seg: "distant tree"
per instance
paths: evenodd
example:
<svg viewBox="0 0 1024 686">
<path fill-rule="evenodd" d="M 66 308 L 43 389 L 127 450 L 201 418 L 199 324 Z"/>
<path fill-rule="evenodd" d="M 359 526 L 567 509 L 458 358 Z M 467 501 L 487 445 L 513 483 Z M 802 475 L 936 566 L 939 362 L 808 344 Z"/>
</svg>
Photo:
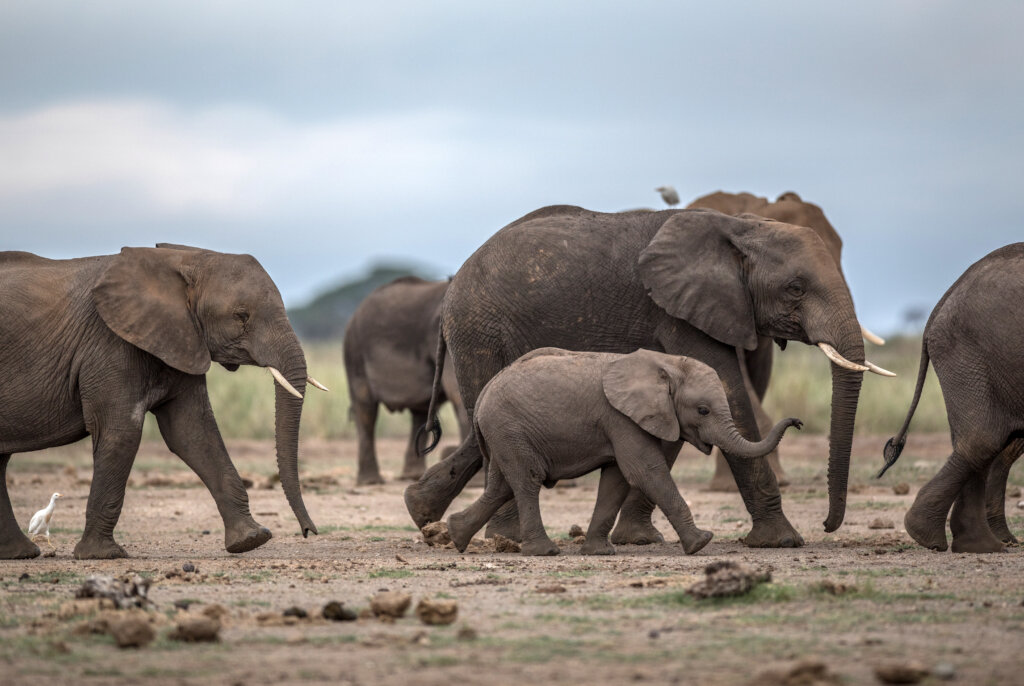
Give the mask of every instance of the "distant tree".
<svg viewBox="0 0 1024 686">
<path fill-rule="evenodd" d="M 924 306 L 916 305 L 908 307 L 904 310 L 902 315 L 903 323 L 903 328 L 915 331 L 920 331 L 923 327 L 929 314 L 929 310 Z"/>
</svg>

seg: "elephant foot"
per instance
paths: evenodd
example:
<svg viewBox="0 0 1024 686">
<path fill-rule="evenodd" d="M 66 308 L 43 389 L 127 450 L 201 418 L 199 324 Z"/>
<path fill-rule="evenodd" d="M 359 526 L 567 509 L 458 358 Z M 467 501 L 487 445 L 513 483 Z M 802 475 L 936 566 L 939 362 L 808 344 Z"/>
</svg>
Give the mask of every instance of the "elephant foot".
<svg viewBox="0 0 1024 686">
<path fill-rule="evenodd" d="M 1004 544 L 994 536 L 987 533 L 981 536 L 971 537 L 967 536 L 953 537 L 951 549 L 953 553 L 998 553 L 1005 552 L 1006 548 Z"/>
<path fill-rule="evenodd" d="M 521 548 L 521 554 L 524 556 L 555 556 L 561 553 L 560 547 L 548 538 L 543 538 L 522 543 Z"/>
<path fill-rule="evenodd" d="M 739 492 L 738 487 L 731 473 L 727 473 L 721 474 L 715 474 L 712 479 L 708 484 L 706 490 L 712 492 L 728 492 L 732 493 Z"/>
<path fill-rule="evenodd" d="M 945 523 L 944 518 L 935 520 L 922 516 L 913 505 L 905 516 L 904 521 L 905 528 L 907 532 L 915 542 L 928 549 L 939 551 L 946 551 L 948 546 L 945 534 Z"/>
<path fill-rule="evenodd" d="M 610 539 L 612 544 L 646 545 L 664 542 L 664 537 L 654 526 L 650 520 L 627 518 L 620 516 L 619 520 L 611 534 Z"/>
<path fill-rule="evenodd" d="M 450 501 L 429 488 L 424 486 L 422 480 L 409 485 L 404 492 L 404 500 L 408 511 L 417 527 L 421 529 L 429 523 L 439 521 L 450 503 Z"/>
<path fill-rule="evenodd" d="M 356 486 L 373 485 L 380 485 L 385 483 L 385 481 L 379 472 L 373 472 L 365 473 L 361 472 L 357 475 L 356 482 Z"/>
<path fill-rule="evenodd" d="M 606 536 L 602 539 L 593 538 L 595 539 L 588 538 L 583 544 L 580 551 L 580 555 L 614 555 L 616 552 L 614 546 L 608 540 Z"/>
<path fill-rule="evenodd" d="M 0 546 L 0 559 L 28 559 L 38 557 L 41 553 L 40 548 L 33 542 L 23 535 L 18 531 L 19 537 L 12 540 L 3 542 Z"/>
<path fill-rule="evenodd" d="M 992 518 L 987 521 L 990 529 L 996 538 L 1005 544 L 1016 544 L 1020 542 L 1012 533 L 1008 527 L 1005 517 L 1001 516 L 997 518 Z"/>
<path fill-rule="evenodd" d="M 804 540 L 801 536 L 784 516 L 767 521 L 763 519 L 755 519 L 751 531 L 741 540 L 747 547 L 758 548 L 792 548 L 804 546 Z"/>
<path fill-rule="evenodd" d="M 73 552 L 74 559 L 112 559 L 125 558 L 129 557 L 127 553 L 123 547 L 116 543 L 112 537 L 83 537 L 76 546 Z"/>
<path fill-rule="evenodd" d="M 231 553 L 244 553 L 259 547 L 271 539 L 272 535 L 270 530 L 253 522 L 244 528 L 232 529 L 226 529 L 225 536 L 225 549 Z"/>
<path fill-rule="evenodd" d="M 506 505 L 493 516 L 488 523 L 485 532 L 485 538 L 493 538 L 497 533 L 511 540 L 518 542 L 522 541 L 520 522 L 514 501 Z"/>
<path fill-rule="evenodd" d="M 450 515 L 447 521 L 448 529 L 448 534 L 456 548 L 460 553 L 465 551 L 477 529 L 473 529 L 466 520 L 467 518 L 464 512 L 461 512 Z"/>
<path fill-rule="evenodd" d="M 706 546 L 713 538 L 713 533 L 705 530 L 696 529 L 693 535 L 687 536 L 686 540 L 682 541 L 684 551 L 687 555 L 691 555 L 697 552 Z"/>
</svg>

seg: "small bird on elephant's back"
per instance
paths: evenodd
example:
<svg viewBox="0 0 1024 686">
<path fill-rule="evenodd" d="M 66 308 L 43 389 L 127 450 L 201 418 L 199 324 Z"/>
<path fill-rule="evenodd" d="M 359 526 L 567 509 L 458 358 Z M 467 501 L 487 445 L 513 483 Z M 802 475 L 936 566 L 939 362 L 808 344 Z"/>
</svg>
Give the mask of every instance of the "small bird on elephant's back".
<svg viewBox="0 0 1024 686">
<path fill-rule="evenodd" d="M 660 186 L 655 189 L 656 192 L 660 193 L 661 197 L 665 203 L 671 207 L 678 205 L 680 201 L 680 197 L 673 186 L 665 185 L 667 186 Z"/>
</svg>

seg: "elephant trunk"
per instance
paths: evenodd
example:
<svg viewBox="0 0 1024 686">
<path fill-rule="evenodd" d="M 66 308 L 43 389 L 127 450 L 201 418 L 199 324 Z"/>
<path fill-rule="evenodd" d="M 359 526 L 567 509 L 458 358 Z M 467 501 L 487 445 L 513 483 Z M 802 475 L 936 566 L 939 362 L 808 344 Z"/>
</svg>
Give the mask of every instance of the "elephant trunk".
<svg viewBox="0 0 1024 686">
<path fill-rule="evenodd" d="M 773 451 L 781 440 L 786 430 L 791 426 L 801 427 L 802 423 L 798 419 L 790 418 L 779 421 L 761 441 L 753 442 L 746 439 L 741 435 L 730 416 L 719 421 L 711 423 L 706 431 L 701 432 L 701 438 L 706 442 L 717 446 L 725 453 L 741 458 L 750 459 L 762 457 Z"/>
<path fill-rule="evenodd" d="M 850 459 L 855 419 L 863 376 L 863 372 L 848 369 L 831 362 L 832 394 L 828 472 L 829 514 L 824 523 L 825 532 L 833 532 L 841 526 L 845 515 Z M 838 339 L 836 347 L 845 359 L 858 364 L 864 364 L 863 340 L 855 319 L 853 326 Z"/>
<path fill-rule="evenodd" d="M 275 436 L 278 467 L 281 484 L 290 506 L 299 522 L 304 538 L 311 532 L 317 534 L 317 528 L 307 513 L 301 494 L 298 471 L 298 451 L 299 427 L 303 403 L 303 399 L 294 395 L 280 383 L 275 383 Z M 304 355 L 296 336 L 290 332 L 289 339 L 283 345 L 277 346 L 279 365 L 267 365 L 277 367 L 281 374 L 298 393 L 305 395 L 307 372 Z"/>
</svg>

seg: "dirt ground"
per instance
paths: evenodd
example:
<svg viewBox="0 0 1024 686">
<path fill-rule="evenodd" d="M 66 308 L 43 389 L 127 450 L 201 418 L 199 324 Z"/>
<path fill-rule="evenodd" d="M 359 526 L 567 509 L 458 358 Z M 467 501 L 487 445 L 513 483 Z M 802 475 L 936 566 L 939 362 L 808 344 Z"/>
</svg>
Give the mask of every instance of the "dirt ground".
<svg viewBox="0 0 1024 686">
<path fill-rule="evenodd" d="M 750 526 L 739 495 L 701 490 L 711 475 L 711 459 L 687 451 L 673 472 L 700 525 L 715 532 L 715 539 L 696 556 L 686 556 L 660 512 L 654 521 L 669 542 L 648 546 L 620 546 L 613 557 L 584 557 L 568 533 L 574 523 L 586 529 L 596 493 L 596 474 L 542 493 L 542 510 L 549 533 L 562 547 L 562 556 L 530 559 L 480 543 L 466 553 L 425 545 L 402 504 L 403 481 L 374 487 L 354 487 L 355 444 L 350 441 L 302 443 L 305 503 L 321 534 L 304 540 L 279 487 L 265 488 L 275 469 L 271 442 L 231 442 L 228 447 L 240 471 L 255 482 L 249 493 L 253 516 L 275 533 L 267 545 L 241 556 L 224 552 L 222 524 L 210 494 L 184 465 L 157 443 L 142 446 L 115 535 L 132 558 L 114 561 L 75 561 L 70 554 L 82 531 L 91 467 L 88 443 L 13 458 L 9 473 L 14 511 L 24 524 L 55 490 L 67 495 L 58 503 L 52 529 L 57 557 L 0 563 L 0 684 L 39 684 L 55 677 L 72 683 L 271 684 L 324 681 L 358 684 L 698 683 L 703 684 L 770 683 L 764 672 L 803 660 L 820 660 L 841 684 L 876 683 L 875 666 L 915 661 L 965 684 L 1021 683 L 1024 663 L 1024 598 L 1022 549 L 988 556 L 929 552 L 915 545 L 903 530 L 901 517 L 949 452 L 949 437 L 912 435 L 900 463 L 880 482 L 871 478 L 881 463 L 882 437 L 857 440 L 846 521 L 836 534 L 824 534 L 821 524 L 827 511 L 824 437 L 786 436 L 783 459 L 793 483 L 784 489 L 784 510 L 808 542 L 798 550 L 751 550 L 738 541 Z M 149 576 L 158 638 L 142 649 L 119 649 L 108 635 L 75 633 L 88 618 L 66 606 L 88 574 Z M 332 623 L 319 617 L 324 604 L 335 599 L 358 613 L 383 588 L 425 598 L 456 600 L 459 619 L 449 626 L 426 626 L 411 612 L 394 623 L 370 618 Z M 685 593 L 711 562 L 726 560 L 771 570 L 772 581 L 737 599 L 696 600 Z M 178 616 L 175 601 L 190 602 L 193 613 L 218 603 L 228 610 L 218 643 L 183 643 L 166 638 Z M 403 442 L 383 439 L 379 444 L 385 477 L 397 475 Z M 1012 529 L 1021 534 L 1024 510 L 1016 508 L 1023 474 L 1015 469 L 1007 498 Z M 294 605 L 309 611 L 310 619 L 284 618 L 281 613 Z M 472 487 L 452 506 L 461 509 L 481 492 Z M 198 571 L 166 577 L 190 562 Z M 898 496 L 892 486 L 906 482 L 910 493 Z"/>
</svg>

